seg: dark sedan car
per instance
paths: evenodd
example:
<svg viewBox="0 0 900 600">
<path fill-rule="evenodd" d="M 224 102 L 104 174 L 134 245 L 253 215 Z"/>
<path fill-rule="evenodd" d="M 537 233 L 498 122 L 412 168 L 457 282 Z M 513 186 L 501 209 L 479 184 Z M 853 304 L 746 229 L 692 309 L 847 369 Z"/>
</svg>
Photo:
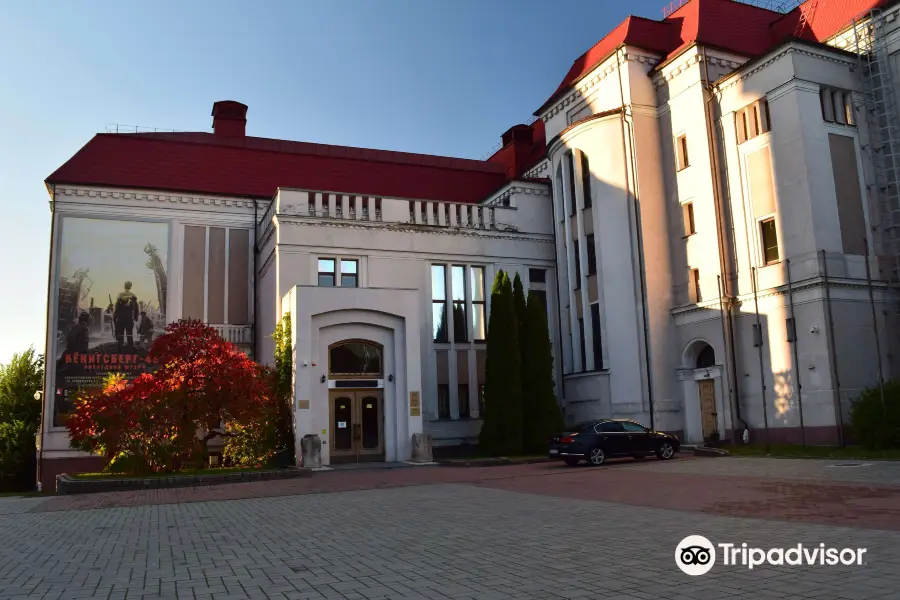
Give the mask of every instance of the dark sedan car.
<svg viewBox="0 0 900 600">
<path fill-rule="evenodd" d="M 563 460 L 567 465 L 574 466 L 583 459 L 594 465 L 602 465 L 606 459 L 611 457 L 632 456 L 636 458 L 653 455 L 663 460 L 671 459 L 681 447 L 677 436 L 651 430 L 633 421 L 620 419 L 599 419 L 575 426 L 568 432 L 554 437 L 550 444 L 549 457 Z"/>
</svg>

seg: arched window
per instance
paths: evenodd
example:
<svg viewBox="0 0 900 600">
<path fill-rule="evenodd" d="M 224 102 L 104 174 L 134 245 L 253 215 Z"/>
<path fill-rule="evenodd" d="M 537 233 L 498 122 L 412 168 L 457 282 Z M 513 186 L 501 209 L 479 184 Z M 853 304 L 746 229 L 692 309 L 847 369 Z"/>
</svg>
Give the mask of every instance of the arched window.
<svg viewBox="0 0 900 600">
<path fill-rule="evenodd" d="M 591 181 L 591 174 L 588 156 L 583 152 L 579 152 L 580 156 L 581 165 L 582 194 L 583 194 L 583 209 L 592 208 Z"/>
<path fill-rule="evenodd" d="M 707 344 L 697 353 L 696 366 L 698 369 L 711 367 L 715 365 L 715 354 L 713 348 Z"/>
<path fill-rule="evenodd" d="M 374 343 L 362 340 L 347 340 L 331 346 L 329 350 L 329 373 L 334 377 L 353 376 L 379 376 L 383 374 L 382 346 Z"/>
</svg>

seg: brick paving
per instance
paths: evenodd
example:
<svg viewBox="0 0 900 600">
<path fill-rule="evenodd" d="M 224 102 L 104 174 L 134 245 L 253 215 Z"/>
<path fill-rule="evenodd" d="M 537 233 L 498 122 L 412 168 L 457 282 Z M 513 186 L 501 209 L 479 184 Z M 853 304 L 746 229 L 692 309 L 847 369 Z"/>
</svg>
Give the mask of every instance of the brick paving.
<svg viewBox="0 0 900 600">
<path fill-rule="evenodd" d="M 149 492 L 49 498 L 0 499 L 0 598 L 208 599 L 251 598 L 361 600 L 554 600 L 567 598 L 666 599 L 871 598 L 896 598 L 900 583 L 900 535 L 896 510 L 900 488 L 883 475 L 899 465 L 886 463 L 866 475 L 854 474 L 851 481 L 835 481 L 828 475 L 789 480 L 794 469 L 810 472 L 830 467 L 817 461 L 787 462 L 729 458 L 644 462 L 571 469 L 549 464 L 473 469 L 434 467 L 408 469 L 317 473 L 312 479 L 242 484 L 195 489 L 192 496 L 155 497 Z M 797 544 L 868 548 L 865 566 L 715 567 L 707 575 L 691 578 L 677 570 L 673 558 L 675 545 L 688 534 L 767 548 Z M 868 518 L 839 525 L 842 511 L 868 511 Z M 229 494 L 247 499 L 215 499 Z M 163 490 L 180 495 L 188 490 Z"/>
</svg>

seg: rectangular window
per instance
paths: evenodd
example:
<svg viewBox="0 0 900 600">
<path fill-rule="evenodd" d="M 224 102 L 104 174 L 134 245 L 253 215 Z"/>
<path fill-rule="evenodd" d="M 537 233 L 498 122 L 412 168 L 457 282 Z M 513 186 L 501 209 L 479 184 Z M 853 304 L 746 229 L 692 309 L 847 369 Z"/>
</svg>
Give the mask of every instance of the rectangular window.
<svg viewBox="0 0 900 600">
<path fill-rule="evenodd" d="M 685 202 L 682 206 L 684 231 L 684 237 L 690 236 L 696 233 L 694 215 L 693 202 Z"/>
<path fill-rule="evenodd" d="M 762 336 L 761 325 L 756 324 L 752 324 L 752 331 L 753 347 L 762 347 Z"/>
<path fill-rule="evenodd" d="M 676 148 L 676 165 L 678 172 L 690 166 L 688 152 L 688 148 L 685 133 L 676 138 L 675 142 Z"/>
<path fill-rule="evenodd" d="M 463 342 L 468 341 L 468 326 L 466 313 L 465 292 L 466 285 L 465 278 L 465 266 L 454 265 L 451 269 L 451 287 L 453 306 L 453 322 L 454 336 L 453 340 L 456 342 Z"/>
<path fill-rule="evenodd" d="M 786 338 L 788 342 L 792 342 L 796 341 L 796 331 L 795 322 L 793 318 L 786 318 Z"/>
<path fill-rule="evenodd" d="M 336 285 L 335 274 L 335 269 L 336 259 L 330 258 L 318 258 L 318 285 L 325 287 L 333 287 Z"/>
<path fill-rule="evenodd" d="M 473 339 L 477 341 L 486 340 L 485 295 L 484 268 L 479 266 L 474 266 L 470 268 L 472 303 L 472 309 Z"/>
<path fill-rule="evenodd" d="M 576 210 L 575 185 L 575 177 L 573 153 L 571 151 L 566 154 L 566 161 L 568 169 L 568 186 L 567 193 L 570 205 L 569 208 L 570 208 L 569 212 L 570 216 L 574 215 Z"/>
<path fill-rule="evenodd" d="M 591 316 L 591 323 L 593 339 L 593 345 L 594 369 L 598 370 L 603 368 L 602 354 L 600 313 L 599 308 L 599 304 L 595 303 L 590 306 Z"/>
<path fill-rule="evenodd" d="M 586 347 L 585 336 L 584 319 L 578 319 L 580 338 L 580 353 L 581 359 L 582 371 L 587 371 L 586 356 Z"/>
<path fill-rule="evenodd" d="M 775 222 L 774 218 L 768 218 L 760 221 L 760 236 L 763 252 L 763 259 L 765 264 L 771 264 L 779 261 L 779 250 Z"/>
<path fill-rule="evenodd" d="M 690 283 L 692 298 L 691 296 L 691 301 L 695 303 L 701 302 L 702 298 L 700 282 L 700 274 L 699 269 L 690 269 Z"/>
<path fill-rule="evenodd" d="M 342 259 L 340 262 L 341 272 L 341 287 L 358 287 L 358 260 L 346 260 Z"/>
<path fill-rule="evenodd" d="M 458 396 L 459 418 L 470 418 L 469 397 L 469 388 L 468 384 L 458 384 Z"/>
<path fill-rule="evenodd" d="M 770 126 L 768 105 L 766 99 L 762 98 L 738 110 L 736 114 L 737 143 L 741 144 L 771 130 Z"/>
<path fill-rule="evenodd" d="M 529 283 L 546 283 L 546 270 L 542 269 L 529 269 Z"/>
<path fill-rule="evenodd" d="M 434 340 L 440 342 L 448 342 L 447 308 L 446 281 L 445 275 L 446 271 L 445 265 L 432 265 L 432 304 L 433 330 Z"/>
<path fill-rule="evenodd" d="M 588 268 L 588 276 L 592 275 L 596 273 L 596 259 L 595 238 L 593 234 L 591 234 L 586 237 L 587 262 Z"/>
<path fill-rule="evenodd" d="M 449 384 L 438 384 L 438 419 L 451 419 L 450 404 L 450 389 Z"/>
<path fill-rule="evenodd" d="M 580 254 L 579 243 L 576 241 L 573 246 L 574 250 L 575 277 L 575 285 L 574 289 L 579 289 L 580 287 L 581 272 L 580 263 Z"/>
<path fill-rule="evenodd" d="M 586 209 L 592 207 L 591 186 L 590 180 L 591 174 L 587 155 L 582 152 L 580 155 L 581 173 L 583 197 L 583 207 Z"/>
<path fill-rule="evenodd" d="M 820 102 L 823 120 L 827 122 L 851 126 L 855 126 L 855 120 L 854 116 L 851 92 L 845 90 L 823 86 L 820 89 Z"/>
</svg>

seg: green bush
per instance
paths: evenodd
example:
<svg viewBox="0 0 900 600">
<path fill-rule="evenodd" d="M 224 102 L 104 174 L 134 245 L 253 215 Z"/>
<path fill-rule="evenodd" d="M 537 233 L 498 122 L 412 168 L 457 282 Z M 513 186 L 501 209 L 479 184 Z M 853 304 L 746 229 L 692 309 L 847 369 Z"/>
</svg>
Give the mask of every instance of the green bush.
<svg viewBox="0 0 900 600">
<path fill-rule="evenodd" d="M 9 364 L 0 366 L 0 491 L 18 491 L 34 488 L 36 475 L 36 454 L 35 436 L 39 428 L 41 416 L 41 402 L 34 399 L 35 392 L 42 389 L 44 373 L 44 358 L 30 349 L 23 353 L 14 355 Z"/>
<path fill-rule="evenodd" d="M 900 380 L 886 381 L 883 387 L 884 401 L 882 402 L 881 388 L 876 386 L 865 389 L 854 402 L 851 411 L 851 422 L 858 442 L 865 447 L 875 449 L 900 448 Z"/>
<path fill-rule="evenodd" d="M 563 418 L 554 392 L 553 375 L 553 361 L 546 310 L 538 296 L 533 293 L 529 293 L 523 331 L 525 336 L 522 343 L 524 349 L 522 369 L 523 415 L 523 445 L 526 452 L 542 453 L 546 451 L 551 437 L 563 430 Z"/>
</svg>

